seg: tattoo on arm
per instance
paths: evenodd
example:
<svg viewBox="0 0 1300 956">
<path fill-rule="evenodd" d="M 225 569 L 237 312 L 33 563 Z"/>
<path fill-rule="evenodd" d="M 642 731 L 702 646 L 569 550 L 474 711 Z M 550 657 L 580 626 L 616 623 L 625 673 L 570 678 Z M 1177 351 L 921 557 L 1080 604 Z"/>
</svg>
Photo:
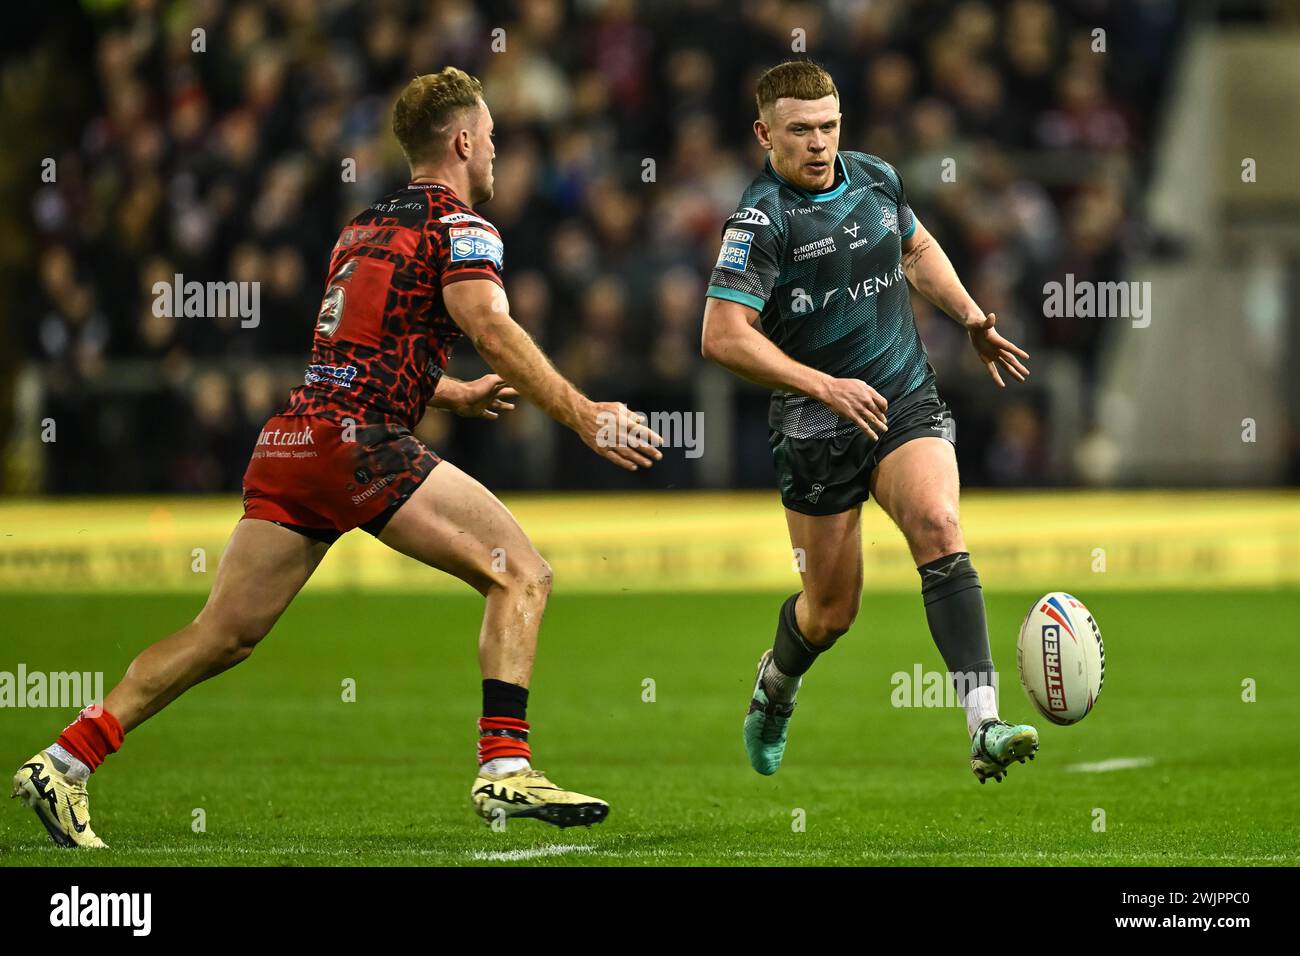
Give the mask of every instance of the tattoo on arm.
<svg viewBox="0 0 1300 956">
<path fill-rule="evenodd" d="M 915 268 L 919 261 L 932 245 L 931 239 L 927 238 L 919 243 L 916 247 L 905 254 L 902 261 L 902 266 L 905 271 L 910 272 Z"/>
</svg>

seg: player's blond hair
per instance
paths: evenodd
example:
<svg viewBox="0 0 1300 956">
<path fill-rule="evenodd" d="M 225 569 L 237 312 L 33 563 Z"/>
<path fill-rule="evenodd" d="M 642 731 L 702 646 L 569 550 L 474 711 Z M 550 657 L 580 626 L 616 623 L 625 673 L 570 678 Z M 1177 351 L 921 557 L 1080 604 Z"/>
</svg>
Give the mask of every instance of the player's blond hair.
<svg viewBox="0 0 1300 956">
<path fill-rule="evenodd" d="M 760 116 L 766 115 L 779 98 L 790 98 L 804 100 L 816 100 L 832 94 L 839 101 L 838 91 L 830 74 L 820 66 L 810 61 L 794 60 L 784 62 L 765 71 L 758 79 L 756 90 L 756 102 Z"/>
<path fill-rule="evenodd" d="M 452 120 L 463 110 L 476 108 L 483 94 L 480 81 L 462 70 L 449 66 L 438 72 L 419 76 L 411 80 L 399 96 L 393 109 L 393 131 L 408 161 L 413 163 L 429 156 L 440 134 L 445 134 Z"/>
</svg>

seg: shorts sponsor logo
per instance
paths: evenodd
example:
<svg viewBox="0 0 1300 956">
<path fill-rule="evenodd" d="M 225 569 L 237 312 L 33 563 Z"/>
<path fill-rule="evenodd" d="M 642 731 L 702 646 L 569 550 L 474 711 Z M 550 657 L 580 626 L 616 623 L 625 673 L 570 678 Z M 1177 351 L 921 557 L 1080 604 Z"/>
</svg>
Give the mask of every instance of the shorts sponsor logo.
<svg viewBox="0 0 1300 956">
<path fill-rule="evenodd" d="M 452 262 L 486 259 L 500 269 L 503 263 L 503 244 L 500 238 L 490 231 L 479 227 L 453 227 L 448 231 L 451 251 L 450 257 Z"/>
<path fill-rule="evenodd" d="M 955 443 L 955 421 L 950 417 L 941 412 L 935 414 L 930 417 L 931 423 L 931 430 L 940 434 L 940 436 Z"/>
<path fill-rule="evenodd" d="M 293 431 L 281 429 L 262 430 L 257 441 L 257 446 L 295 446 L 310 445 L 314 443 L 314 436 L 309 425 L 298 431 Z"/>
<path fill-rule="evenodd" d="M 836 250 L 835 237 L 828 236 L 793 249 L 792 257 L 793 261 L 798 262 L 834 253 Z"/>
<path fill-rule="evenodd" d="M 825 486 L 820 483 L 814 483 L 811 488 L 810 492 L 804 498 L 811 503 L 815 504 L 817 503 L 821 493 L 825 490 Z"/>
<path fill-rule="evenodd" d="M 745 230 L 727 228 L 717 262 L 716 267 L 741 272 L 745 271 L 753 237 L 753 233 Z"/>
<path fill-rule="evenodd" d="M 350 497 L 354 505 L 359 505 L 367 501 L 396 479 L 397 474 L 389 474 L 374 481 L 363 491 Z"/>
<path fill-rule="evenodd" d="M 318 453 L 314 450 L 314 436 L 309 425 L 300 430 L 270 429 L 263 429 L 260 434 L 252 458 L 316 458 Z"/>
<path fill-rule="evenodd" d="M 741 211 L 733 215 L 727 222 L 734 223 L 749 224 L 759 226 L 763 226 L 770 225 L 770 218 L 764 213 L 754 207 L 744 207 Z"/>
<path fill-rule="evenodd" d="M 310 364 L 307 369 L 304 379 L 304 384 L 309 385 L 320 384 L 351 388 L 358 371 L 356 367 L 351 365 L 343 366 L 335 366 L 319 364 Z"/>
</svg>

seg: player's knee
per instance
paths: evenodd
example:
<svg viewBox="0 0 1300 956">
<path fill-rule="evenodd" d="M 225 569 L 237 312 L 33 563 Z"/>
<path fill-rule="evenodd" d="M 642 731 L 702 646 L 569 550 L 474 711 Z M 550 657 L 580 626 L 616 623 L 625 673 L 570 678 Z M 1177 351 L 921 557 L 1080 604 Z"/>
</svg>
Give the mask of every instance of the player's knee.
<svg viewBox="0 0 1300 956">
<path fill-rule="evenodd" d="M 935 552 L 937 556 L 949 554 L 962 549 L 962 535 L 957 509 L 947 505 L 938 505 L 919 511 L 910 523 L 909 537 L 914 547 L 918 547 L 922 550 Z"/>
<path fill-rule="evenodd" d="M 261 640 L 269 633 L 273 620 L 262 619 L 255 616 L 240 615 L 240 616 L 205 619 L 201 616 L 199 622 L 204 625 L 204 640 L 214 664 L 224 667 L 232 666 L 247 659 Z"/>
<path fill-rule="evenodd" d="M 512 564 L 502 583 L 504 588 L 529 604 L 544 605 L 548 599 L 553 585 L 553 572 L 549 563 L 539 555 L 535 553 L 525 559 Z"/>
</svg>

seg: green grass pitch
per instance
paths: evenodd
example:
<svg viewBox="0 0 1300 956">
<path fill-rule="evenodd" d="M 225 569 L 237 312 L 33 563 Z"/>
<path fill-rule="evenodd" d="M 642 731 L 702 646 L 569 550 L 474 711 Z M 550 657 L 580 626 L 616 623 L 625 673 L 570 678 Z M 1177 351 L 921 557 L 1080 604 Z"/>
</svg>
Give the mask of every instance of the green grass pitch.
<svg viewBox="0 0 1300 956">
<path fill-rule="evenodd" d="M 455 597 L 326 592 L 303 594 L 248 662 L 193 691 L 134 733 L 91 781 L 93 824 L 112 849 L 95 855 L 55 849 L 28 809 L 0 803 L 0 863 L 8 865 L 348 865 L 570 865 L 1295 864 L 1300 843 L 1300 691 L 1295 687 L 1300 591 L 1084 595 L 1106 638 L 1107 680 L 1097 710 L 1079 725 L 1061 728 L 1035 719 L 1015 677 L 1015 633 L 1032 594 L 990 594 L 988 606 L 1005 716 L 1036 722 L 1043 738 L 1040 756 L 999 783 L 978 784 L 968 768 L 964 722 L 960 710 L 893 707 L 892 673 L 942 669 L 917 594 L 867 595 L 857 626 L 806 680 L 782 771 L 763 779 L 746 764 L 740 730 L 757 656 L 770 642 L 781 594 L 575 596 L 561 587 L 547 612 L 530 708 L 536 763 L 563 785 L 604 796 L 613 810 L 603 826 L 562 831 L 528 820 L 494 833 L 469 807 L 479 688 L 475 644 L 482 602 L 473 594 Z M 197 595 L 4 596 L 1 670 L 102 670 L 110 686 L 137 650 L 187 620 L 202 603 Z M 0 749 L 7 771 L 51 740 L 72 715 L 65 710 L 0 710 Z M 1133 757 L 1140 765 L 1100 773 L 1077 766 Z M 1241 699 L 1245 678 L 1257 681 L 1257 701 Z M 356 702 L 341 700 L 347 678 L 356 681 Z M 192 830 L 195 809 L 206 814 L 206 832 Z M 654 702 L 643 701 L 646 678 L 654 680 Z"/>
</svg>

